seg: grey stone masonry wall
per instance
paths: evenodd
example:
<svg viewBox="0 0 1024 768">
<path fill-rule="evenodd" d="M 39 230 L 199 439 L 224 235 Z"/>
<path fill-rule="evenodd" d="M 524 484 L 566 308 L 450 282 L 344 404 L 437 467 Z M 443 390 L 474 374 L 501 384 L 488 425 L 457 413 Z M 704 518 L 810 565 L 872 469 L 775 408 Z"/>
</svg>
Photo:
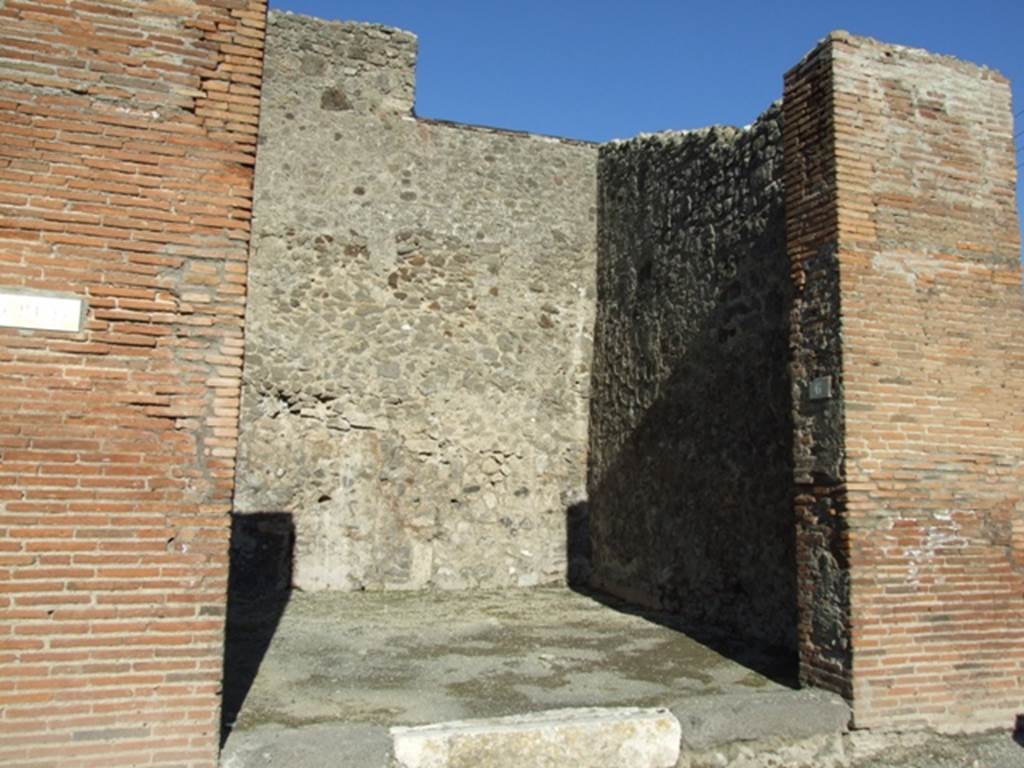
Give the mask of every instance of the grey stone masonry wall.
<svg viewBox="0 0 1024 768">
<path fill-rule="evenodd" d="M 390 589 L 524 586 L 565 580 L 567 509 L 583 497 L 595 269 L 596 147 L 580 143 L 418 120 L 411 116 L 415 39 L 406 32 L 271 13 L 269 20 L 254 218 L 236 512 L 291 512 L 296 530 L 294 582 L 303 589 Z"/>
<path fill-rule="evenodd" d="M 599 163 L 598 297 L 589 439 L 589 529 L 591 584 L 629 599 L 672 611 L 697 623 L 793 648 L 796 617 L 790 384 L 787 371 L 790 286 L 785 248 L 780 107 L 773 106 L 748 130 L 720 127 L 691 132 L 654 135 L 602 146 Z"/>
<path fill-rule="evenodd" d="M 416 36 L 409 32 L 377 24 L 331 21 L 272 11 L 268 18 L 268 33 L 273 36 L 264 62 L 276 82 L 271 104 L 291 121 L 300 113 L 309 118 L 322 113 L 346 112 L 412 115 L 415 98 L 415 73 L 418 46 Z M 293 126 L 300 131 L 301 121 Z"/>
</svg>

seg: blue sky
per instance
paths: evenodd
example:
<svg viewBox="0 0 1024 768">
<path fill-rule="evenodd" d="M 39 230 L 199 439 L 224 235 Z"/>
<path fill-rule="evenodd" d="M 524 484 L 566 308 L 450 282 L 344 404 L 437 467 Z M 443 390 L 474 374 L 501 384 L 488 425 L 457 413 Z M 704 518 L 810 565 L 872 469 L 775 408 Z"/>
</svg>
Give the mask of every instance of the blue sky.
<svg viewBox="0 0 1024 768">
<path fill-rule="evenodd" d="M 635 0 L 631 3 L 607 0 L 345 0 L 271 0 L 271 7 L 323 17 L 380 22 L 413 31 L 419 36 L 420 54 L 417 75 L 417 114 L 424 116 L 593 140 L 627 137 L 643 131 L 695 128 L 716 123 L 747 124 L 782 93 L 782 75 L 830 30 L 839 29 L 953 55 L 998 69 L 1014 83 L 1014 112 L 1024 112 L 1024 0 L 861 0 L 857 1 L 709 0 Z M 1024 160 L 1024 135 L 1017 136 L 1018 162 Z M 1024 131 L 1024 114 L 1018 115 L 1016 131 Z M 1024 201 L 1018 181 L 1018 207 Z"/>
</svg>

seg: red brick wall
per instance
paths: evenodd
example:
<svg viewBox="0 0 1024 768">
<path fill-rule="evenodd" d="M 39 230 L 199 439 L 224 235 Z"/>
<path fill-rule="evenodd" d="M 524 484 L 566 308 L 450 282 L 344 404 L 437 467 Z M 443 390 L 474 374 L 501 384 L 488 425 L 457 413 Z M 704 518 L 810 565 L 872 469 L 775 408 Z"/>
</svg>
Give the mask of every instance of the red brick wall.
<svg viewBox="0 0 1024 768">
<path fill-rule="evenodd" d="M 236 439 L 248 238 L 265 12 L 264 0 L 172 0 L 141 2 L 67 0 L 0 3 L 0 287 L 75 293 L 88 301 L 85 325 L 81 333 L 0 330 L 0 764 L 21 766 L 214 765 L 216 761 L 228 536 Z"/>
<path fill-rule="evenodd" d="M 852 693 L 849 636 L 849 542 L 847 534 L 842 382 L 842 353 L 839 318 L 838 220 L 836 214 L 836 166 L 830 46 L 822 46 L 786 75 L 783 128 L 787 246 L 794 291 L 790 318 L 794 464 L 794 510 L 797 523 L 796 540 L 798 627 L 801 681 L 806 684 L 824 687 L 850 697 Z M 832 398 L 811 400 L 808 391 L 810 381 L 829 376 L 834 390 Z"/>
<path fill-rule="evenodd" d="M 807 75 L 831 91 L 831 103 L 821 105 L 829 120 L 836 166 L 831 192 L 818 196 L 818 212 L 834 219 L 840 300 L 835 307 L 842 345 L 839 395 L 842 399 L 845 495 L 840 526 L 848 531 L 850 672 L 856 725 L 863 727 L 928 725 L 946 729 L 1009 726 L 1024 707 L 1024 470 L 1024 334 L 1010 88 L 998 73 L 949 58 L 835 34 L 816 55 L 828 57 L 829 66 Z M 806 84 L 794 70 L 786 98 Z M 787 147 L 787 163 L 805 148 L 796 140 Z"/>
</svg>

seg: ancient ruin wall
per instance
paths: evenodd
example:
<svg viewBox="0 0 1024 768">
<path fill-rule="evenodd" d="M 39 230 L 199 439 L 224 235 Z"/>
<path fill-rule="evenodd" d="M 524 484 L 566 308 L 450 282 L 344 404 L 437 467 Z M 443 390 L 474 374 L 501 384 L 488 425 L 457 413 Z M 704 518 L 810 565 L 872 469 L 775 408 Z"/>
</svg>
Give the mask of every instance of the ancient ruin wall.
<svg viewBox="0 0 1024 768">
<path fill-rule="evenodd" d="M 790 319 L 791 341 L 790 376 L 793 406 L 794 478 L 800 679 L 804 684 L 824 687 L 852 697 L 849 544 L 846 513 L 845 438 L 837 219 L 835 211 L 836 167 L 830 46 L 818 48 L 785 76 L 784 137 L 787 248 L 791 266 L 793 297 Z"/>
<path fill-rule="evenodd" d="M 82 330 L 0 329 L 0 766 L 215 766 L 217 762 L 228 540 L 242 359 L 242 330 L 265 9 L 261 0 L 92 3 L 0 3 L 0 290 L 71 293 L 86 303 Z"/>
<path fill-rule="evenodd" d="M 1024 539 L 1024 330 L 1011 95 L 1008 82 L 996 72 L 953 59 L 858 38 L 835 38 L 832 45 L 840 246 L 849 526 L 851 533 L 854 712 L 860 726 L 901 723 L 974 728 L 1005 726 L 1020 714 L 1024 681 Z"/>
<path fill-rule="evenodd" d="M 414 119 L 411 115 L 416 44 L 412 35 L 383 27 L 270 14 L 259 155 L 236 509 L 240 512 L 292 512 L 296 526 L 295 583 L 302 588 L 375 589 L 498 587 L 557 582 L 565 578 L 566 510 L 583 496 L 588 383 L 594 301 L 596 150 L 591 145 Z"/>
<path fill-rule="evenodd" d="M 848 664 L 855 723 L 860 727 L 927 726 L 952 729 L 1008 726 L 1020 712 L 1024 659 L 1019 640 L 1024 633 L 1024 510 L 1020 490 L 1024 476 L 1024 423 L 1021 410 L 1024 310 L 1022 306 L 1012 118 L 1009 84 L 997 73 L 961 61 L 836 33 L 811 56 L 825 66 L 800 68 L 787 79 L 787 102 L 797 92 L 828 94 L 815 108 L 822 134 L 786 137 L 787 165 L 823 141 L 834 159 L 832 179 L 793 172 L 792 195 L 804 198 L 806 221 L 831 221 L 834 237 L 819 244 L 838 268 L 839 301 L 818 307 L 820 322 L 841 327 L 841 386 L 833 391 L 843 400 L 844 505 L 817 510 L 820 518 L 834 512 L 849 557 Z M 819 572 L 801 570 L 801 593 L 814 595 Z M 808 283 L 835 279 L 824 271 L 805 273 Z M 793 336 L 797 350 L 814 337 Z"/>
<path fill-rule="evenodd" d="M 789 289 L 782 195 L 781 109 L 776 105 L 746 130 L 718 127 L 693 132 L 660 134 L 602 146 L 599 164 L 598 300 L 590 422 L 588 483 L 592 584 L 642 603 L 668 609 L 697 624 L 792 647 L 796 616 L 791 492 L 792 464 L 790 389 L 787 368 Z"/>
</svg>

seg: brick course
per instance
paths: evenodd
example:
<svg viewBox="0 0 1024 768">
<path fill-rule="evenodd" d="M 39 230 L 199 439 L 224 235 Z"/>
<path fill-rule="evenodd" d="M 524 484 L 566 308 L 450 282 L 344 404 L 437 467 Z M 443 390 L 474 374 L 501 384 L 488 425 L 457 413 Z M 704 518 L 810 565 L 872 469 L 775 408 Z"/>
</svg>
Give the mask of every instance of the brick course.
<svg viewBox="0 0 1024 768">
<path fill-rule="evenodd" d="M 0 3 L 0 287 L 76 293 L 88 301 L 84 331 L 72 334 L 0 328 L 0 746 L 0 764 L 22 766 L 151 765 L 210 766 L 216 764 L 228 526 L 235 453 L 251 196 L 266 8 L 261 0 L 184 0 L 143 3 L 38 0 Z"/>
</svg>

